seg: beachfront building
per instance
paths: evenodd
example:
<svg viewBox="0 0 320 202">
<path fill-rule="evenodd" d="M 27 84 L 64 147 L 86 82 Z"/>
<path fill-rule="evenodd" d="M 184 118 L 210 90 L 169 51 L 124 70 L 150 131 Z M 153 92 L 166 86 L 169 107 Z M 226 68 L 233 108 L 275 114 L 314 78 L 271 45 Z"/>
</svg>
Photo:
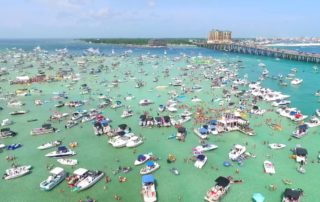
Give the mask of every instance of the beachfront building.
<svg viewBox="0 0 320 202">
<path fill-rule="evenodd" d="M 233 33 L 230 31 L 223 31 L 214 29 L 210 31 L 209 34 L 208 38 L 207 43 L 231 43 L 232 41 L 231 34 Z"/>
</svg>

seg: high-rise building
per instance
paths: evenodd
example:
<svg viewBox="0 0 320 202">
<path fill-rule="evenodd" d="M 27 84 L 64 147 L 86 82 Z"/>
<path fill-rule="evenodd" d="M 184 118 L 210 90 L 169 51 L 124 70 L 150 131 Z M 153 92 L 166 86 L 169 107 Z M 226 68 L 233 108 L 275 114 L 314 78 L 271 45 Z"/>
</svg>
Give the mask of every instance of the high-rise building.
<svg viewBox="0 0 320 202">
<path fill-rule="evenodd" d="M 207 43 L 230 43 L 232 42 L 231 33 L 233 32 L 229 31 L 224 31 L 213 29 L 215 30 L 210 31 L 209 34 L 208 38 Z"/>
</svg>

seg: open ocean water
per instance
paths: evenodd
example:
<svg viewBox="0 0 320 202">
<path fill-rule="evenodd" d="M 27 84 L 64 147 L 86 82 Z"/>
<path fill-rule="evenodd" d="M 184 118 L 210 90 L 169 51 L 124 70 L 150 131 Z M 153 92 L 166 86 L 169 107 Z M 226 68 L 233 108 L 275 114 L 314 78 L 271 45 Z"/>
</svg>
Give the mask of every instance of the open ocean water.
<svg viewBox="0 0 320 202">
<path fill-rule="evenodd" d="M 202 201 L 209 188 L 213 186 L 216 177 L 232 175 L 236 179 L 243 179 L 243 184 L 233 184 L 222 201 L 229 202 L 237 201 L 250 202 L 253 193 L 261 192 L 269 202 L 280 201 L 285 187 L 302 188 L 305 192 L 302 201 L 307 202 L 317 201 L 319 197 L 318 186 L 320 165 L 317 161 L 320 137 L 319 129 L 315 128 L 310 129 L 309 134 L 301 139 L 288 140 L 297 125 L 273 112 L 268 112 L 263 116 L 247 116 L 257 136 L 248 136 L 237 132 L 227 133 L 220 136 L 211 136 L 209 142 L 218 145 L 218 149 L 208 152 L 208 163 L 200 170 L 194 167 L 192 163 L 187 163 L 183 160 L 192 155 L 192 148 L 199 144 L 198 137 L 191 132 L 195 126 L 191 121 L 185 125 L 188 131 L 186 142 L 182 143 L 175 140 L 168 140 L 168 136 L 176 132 L 176 128 L 141 128 L 138 124 L 138 116 L 147 110 L 151 115 L 156 116 L 159 104 L 164 104 L 169 97 L 167 93 L 155 90 L 155 86 L 168 85 L 172 77 L 178 77 L 181 72 L 177 69 L 187 65 L 187 61 L 183 59 L 173 63 L 172 58 L 185 54 L 191 56 L 208 56 L 228 62 L 241 61 L 240 75 L 248 74 L 249 81 L 257 81 L 263 70 L 257 65 L 261 62 L 265 64 L 270 76 L 287 75 L 293 67 L 298 69 L 296 76 L 304 80 L 300 86 L 293 87 L 288 80 L 288 87 L 280 86 L 276 80 L 267 77 L 261 85 L 290 95 L 291 106 L 298 108 L 305 114 L 311 116 L 320 105 L 319 98 L 313 95 L 320 87 L 320 74 L 314 70 L 314 64 L 263 57 L 224 53 L 196 47 L 140 48 L 85 43 L 77 40 L 0 40 L 0 51 L 5 52 L 14 47 L 29 51 L 38 46 L 52 53 L 57 49 L 67 48 L 76 57 L 80 57 L 88 47 L 97 48 L 106 55 L 110 55 L 113 49 L 116 55 L 130 49 L 134 52 L 129 58 L 109 56 L 104 59 L 104 64 L 110 65 L 115 62 L 120 62 L 119 69 L 95 76 L 81 73 L 81 80 L 72 90 L 68 90 L 70 100 L 95 98 L 95 101 L 89 101 L 82 109 L 90 109 L 96 107 L 98 94 L 102 93 L 123 101 L 123 97 L 129 92 L 137 98 L 123 103 L 134 109 L 135 116 L 127 119 L 121 119 L 122 108 L 115 110 L 109 108 L 103 109 L 103 114 L 113 120 L 111 124 L 114 128 L 121 123 L 128 123 L 134 133 L 145 136 L 145 142 L 135 150 L 127 148 L 115 149 L 107 141 L 107 137 L 98 137 L 94 135 L 91 122 L 65 130 L 63 122 L 52 124 L 62 131 L 58 133 L 32 137 L 29 130 L 40 126 L 47 121 L 50 114 L 56 110 L 51 99 L 53 92 L 66 90 L 67 81 L 41 84 L 33 84 L 29 86 L 10 85 L 5 82 L 0 83 L 3 91 L 14 93 L 16 89 L 27 87 L 42 89 L 44 94 L 18 98 L 27 104 L 22 109 L 29 109 L 30 113 L 20 116 L 10 117 L 9 112 L 15 109 L 6 107 L 6 102 L 0 100 L 0 106 L 4 108 L 0 113 L 0 120 L 11 117 L 16 123 L 9 127 L 18 133 L 17 137 L 0 140 L 7 145 L 14 143 L 22 143 L 23 147 L 13 151 L 3 151 L 0 155 L 0 175 L 12 164 L 4 158 L 9 155 L 15 155 L 19 164 L 29 164 L 33 166 L 32 173 L 23 177 L 8 181 L 0 180 L 0 200 L 8 202 L 54 201 L 78 201 L 89 196 L 99 201 L 114 201 L 114 194 L 120 195 L 125 202 L 143 201 L 140 194 L 141 184 L 140 166 L 135 168 L 129 173 L 119 175 L 128 177 L 128 182 L 122 183 L 118 182 L 118 176 L 111 173 L 119 166 L 132 166 L 136 156 L 140 153 L 152 152 L 158 156 L 161 168 L 153 174 L 157 181 L 157 191 L 158 201 L 167 202 L 179 201 L 194 202 Z M 49 193 L 39 190 L 39 183 L 48 177 L 47 165 L 53 164 L 64 168 L 71 174 L 74 168 L 59 165 L 55 159 L 50 159 L 44 156 L 49 150 L 41 151 L 36 149 L 39 145 L 56 139 L 62 139 L 65 146 L 76 140 L 79 145 L 75 150 L 78 154 L 72 158 L 78 159 L 79 163 L 76 167 L 103 170 L 113 181 L 107 184 L 102 180 L 88 190 L 78 193 L 72 192 L 64 181 Z M 246 160 L 243 165 L 223 166 L 223 162 L 228 159 L 228 152 L 235 143 L 243 144 L 247 143 L 247 149 L 257 157 Z M 135 82 L 131 80 L 125 83 L 120 83 L 118 88 L 111 88 L 110 92 L 98 82 L 104 80 L 112 81 L 115 75 L 123 81 L 123 73 L 130 69 L 136 78 L 144 80 L 148 85 L 140 89 L 134 88 Z M 200 84 L 204 89 L 196 95 L 204 101 L 203 107 L 219 108 L 218 103 L 210 103 L 213 91 L 210 87 L 210 81 L 184 79 L 184 83 L 189 86 Z M 291 157 L 291 148 L 298 144 L 308 149 L 309 157 L 305 175 L 296 171 L 297 165 Z M 263 173 L 263 162 L 269 158 L 276 166 L 276 174 L 271 176 Z M 158 55 L 159 57 L 141 66 L 138 65 L 138 56 L 143 55 Z M 164 68 L 170 68 L 170 78 L 160 78 L 158 83 L 152 83 L 154 75 L 159 75 Z M 288 146 L 282 150 L 271 150 L 264 144 L 265 140 L 271 143 L 284 143 Z M 282 125 L 282 131 L 276 131 L 265 124 L 267 117 Z M 80 84 L 88 84 L 93 90 L 92 95 L 79 95 Z M 146 107 L 139 106 L 138 101 L 145 98 L 154 100 L 156 104 Z M 98 67 L 100 57 L 91 57 L 90 67 Z M 166 161 L 168 154 L 174 154 L 178 160 L 170 165 Z M 194 95 L 186 95 L 185 103 L 195 109 L 196 105 L 189 102 Z M 34 106 L 34 99 L 49 100 L 41 106 Z M 180 176 L 175 176 L 168 170 L 176 166 L 180 171 Z M 262 102 L 258 105 L 265 109 L 271 109 L 271 103 Z M 222 97 L 222 89 L 214 89 L 214 97 Z M 293 185 L 285 185 L 281 179 L 290 179 Z M 141 67 L 147 72 L 147 76 L 137 73 Z M 60 111 L 73 113 L 73 109 L 65 107 Z M 37 72 L 35 68 L 25 70 L 31 75 Z M 274 191 L 268 190 L 271 183 L 278 188 Z M 38 118 L 39 121 L 27 123 L 28 119 Z M 19 73 L 11 72 L 9 77 L 14 78 Z M 6 64 L 1 64 L 0 68 L 11 65 L 10 61 Z M 304 52 L 311 48 L 313 52 L 315 47 L 305 47 Z M 30 61 L 36 68 L 38 63 Z M 73 61 L 67 61 L 76 68 Z M 236 169 L 240 170 L 239 174 L 234 173 Z M 52 64 L 56 69 L 60 66 Z M 167 51 L 166 58 L 163 51 Z M 170 86 L 169 90 L 176 89 Z"/>
</svg>

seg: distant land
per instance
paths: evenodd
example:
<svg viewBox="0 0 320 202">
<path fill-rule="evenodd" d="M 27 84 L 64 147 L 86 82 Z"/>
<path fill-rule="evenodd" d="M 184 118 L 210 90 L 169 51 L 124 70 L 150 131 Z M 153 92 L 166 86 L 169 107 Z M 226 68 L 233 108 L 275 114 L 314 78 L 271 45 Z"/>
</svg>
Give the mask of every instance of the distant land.
<svg viewBox="0 0 320 202">
<path fill-rule="evenodd" d="M 134 46 L 149 46 L 150 44 L 150 40 L 160 40 L 165 41 L 167 45 L 193 45 L 192 42 L 195 41 L 205 41 L 205 39 L 203 38 L 156 38 L 158 39 L 150 38 L 98 38 L 100 39 L 94 38 L 88 38 L 84 39 L 79 39 L 82 41 L 89 42 L 87 43 L 104 44 L 110 44 Z"/>
</svg>

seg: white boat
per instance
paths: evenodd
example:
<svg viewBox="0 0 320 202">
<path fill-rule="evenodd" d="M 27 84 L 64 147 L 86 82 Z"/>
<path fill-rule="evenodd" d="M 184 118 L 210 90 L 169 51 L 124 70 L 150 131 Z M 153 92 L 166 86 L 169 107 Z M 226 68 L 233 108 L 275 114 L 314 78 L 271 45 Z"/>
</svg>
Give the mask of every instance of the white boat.
<svg viewBox="0 0 320 202">
<path fill-rule="evenodd" d="M 294 132 L 293 133 L 293 137 L 297 138 L 301 138 L 305 136 L 308 132 L 308 125 L 304 124 L 297 127 L 299 128 Z"/>
<path fill-rule="evenodd" d="M 62 141 L 58 140 L 55 141 L 46 143 L 41 145 L 42 146 L 37 147 L 37 149 L 42 150 L 43 150 L 55 147 L 61 145 Z"/>
<path fill-rule="evenodd" d="M 284 144 L 276 143 L 272 143 L 268 145 L 270 146 L 269 147 L 272 149 L 281 149 L 287 146 Z"/>
<path fill-rule="evenodd" d="M 263 162 L 264 166 L 264 169 L 267 174 L 275 174 L 275 168 L 272 162 L 271 162 L 267 160 Z"/>
<path fill-rule="evenodd" d="M 204 198 L 206 201 L 211 202 L 219 202 L 221 198 L 225 195 L 230 187 L 230 180 L 224 177 L 220 176 L 215 180 L 216 184 L 211 188 L 209 189 Z"/>
<path fill-rule="evenodd" d="M 155 181 L 153 175 L 146 175 L 142 176 L 142 191 L 141 191 L 143 198 L 144 202 L 156 202 L 157 200 L 156 190 L 155 185 Z"/>
<path fill-rule="evenodd" d="M 51 124 L 43 124 L 41 128 L 36 128 L 31 130 L 30 134 L 33 135 L 40 135 L 47 134 L 59 131 L 57 129 L 51 126 Z"/>
<path fill-rule="evenodd" d="M 277 100 L 273 102 L 272 105 L 273 106 L 277 107 L 281 106 L 285 106 L 291 103 L 291 101 L 287 100 Z"/>
<path fill-rule="evenodd" d="M 76 154 L 77 153 L 73 151 L 64 146 L 60 146 L 57 151 L 54 151 L 47 154 L 44 156 L 51 157 L 57 157 L 72 156 Z"/>
<path fill-rule="evenodd" d="M 8 126 L 13 124 L 14 122 L 9 119 L 5 119 L 3 120 L 2 121 L 1 126 Z"/>
<path fill-rule="evenodd" d="M 200 102 L 203 101 L 199 98 L 194 98 L 190 101 L 195 102 Z"/>
<path fill-rule="evenodd" d="M 140 154 L 137 158 L 134 163 L 135 166 L 143 164 L 149 160 L 150 159 L 150 155 L 148 154 Z"/>
<path fill-rule="evenodd" d="M 234 161 L 238 159 L 241 155 L 245 153 L 246 149 L 246 147 L 238 144 L 236 144 L 236 146 L 235 144 L 233 148 L 229 153 L 229 158 L 230 160 L 234 160 Z"/>
<path fill-rule="evenodd" d="M 309 122 L 304 123 L 308 125 L 308 127 L 311 127 L 309 128 L 314 127 L 320 126 L 320 122 L 319 118 L 318 118 L 314 116 L 309 120 Z"/>
<path fill-rule="evenodd" d="M 196 128 L 195 127 L 194 132 L 199 138 L 203 139 L 207 139 L 208 137 L 208 133 L 201 133 L 198 131 L 202 128 Z"/>
<path fill-rule="evenodd" d="M 16 100 L 11 100 L 6 104 L 10 107 L 19 107 L 24 105 L 25 104 L 20 101 Z"/>
<path fill-rule="evenodd" d="M 216 149 L 217 147 L 218 149 L 218 146 L 213 144 L 205 144 L 197 146 L 196 147 L 192 149 L 195 151 L 200 152 L 204 152 Z"/>
<path fill-rule="evenodd" d="M 131 110 L 124 110 L 121 116 L 121 118 L 126 118 L 132 116 L 133 116 L 133 111 Z"/>
<path fill-rule="evenodd" d="M 303 79 L 300 79 L 296 78 L 292 80 L 291 83 L 293 85 L 298 85 L 302 83 L 303 81 Z"/>
<path fill-rule="evenodd" d="M 43 190 L 48 191 L 52 189 L 60 183 L 66 178 L 66 174 L 63 168 L 58 167 L 54 167 L 50 172 L 50 176 L 48 176 L 48 178 L 40 183 L 40 188 Z"/>
<path fill-rule="evenodd" d="M 7 169 L 5 175 L 4 173 L 3 179 L 8 180 L 20 177 L 30 173 L 31 171 L 31 166 L 19 166 L 19 167 Z"/>
<path fill-rule="evenodd" d="M 78 161 L 75 159 L 71 159 L 59 158 L 61 159 L 57 159 L 57 163 L 58 162 L 63 165 L 66 165 L 73 166 L 77 165 Z"/>
<path fill-rule="evenodd" d="M 194 166 L 197 168 L 202 169 L 202 167 L 206 164 L 207 160 L 207 156 L 206 156 L 202 154 L 198 155 L 196 158 L 196 162 L 195 160 Z"/>
<path fill-rule="evenodd" d="M 3 149 L 7 146 L 5 144 L 0 144 L 0 149 Z"/>
<path fill-rule="evenodd" d="M 95 184 L 104 176 L 104 172 L 97 170 L 89 170 L 84 176 L 83 174 L 83 178 L 78 181 L 75 185 L 73 191 L 75 191 L 80 192 L 81 191 L 89 188 Z"/>
<path fill-rule="evenodd" d="M 146 167 L 145 167 L 141 169 L 140 170 L 140 174 L 143 175 L 151 173 L 159 169 L 160 167 L 160 166 L 157 162 L 149 161 L 147 162 L 146 163 Z"/>
<path fill-rule="evenodd" d="M 109 143 L 114 147 L 116 148 L 125 147 L 131 137 L 135 135 L 132 133 L 128 133 L 130 134 L 127 134 L 123 136 L 117 136 L 112 138 L 107 142 Z"/>
<path fill-rule="evenodd" d="M 153 104 L 153 101 L 152 101 L 148 99 L 144 99 L 139 101 L 139 105 L 144 106 L 151 104 Z"/>
<path fill-rule="evenodd" d="M 133 148 L 131 147 L 136 147 L 142 144 L 143 144 L 143 138 L 137 136 L 133 136 L 133 138 L 132 136 L 126 144 L 126 147 Z"/>
<path fill-rule="evenodd" d="M 178 110 L 176 107 L 172 106 L 168 106 L 167 108 L 166 106 L 166 110 L 170 112 L 177 112 Z"/>
<path fill-rule="evenodd" d="M 158 111 L 159 109 L 160 112 L 164 112 L 166 110 L 166 106 L 164 105 L 159 105 Z"/>
</svg>

